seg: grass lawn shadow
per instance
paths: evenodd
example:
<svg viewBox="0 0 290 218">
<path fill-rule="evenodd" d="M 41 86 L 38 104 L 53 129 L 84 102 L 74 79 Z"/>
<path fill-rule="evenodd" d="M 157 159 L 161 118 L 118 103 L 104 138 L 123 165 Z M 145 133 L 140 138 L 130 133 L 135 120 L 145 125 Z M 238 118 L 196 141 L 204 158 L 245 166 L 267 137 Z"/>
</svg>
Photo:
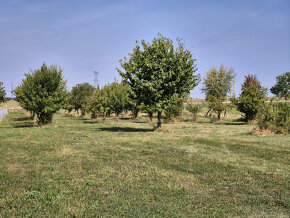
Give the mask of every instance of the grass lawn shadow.
<svg viewBox="0 0 290 218">
<path fill-rule="evenodd" d="M 116 132 L 152 132 L 155 130 L 151 129 L 139 128 L 123 127 L 103 127 L 98 129 L 101 131 Z"/>
<path fill-rule="evenodd" d="M 34 126 L 33 122 L 20 122 L 22 123 L 17 123 L 13 124 L 13 127 L 16 128 L 30 128 Z"/>
</svg>

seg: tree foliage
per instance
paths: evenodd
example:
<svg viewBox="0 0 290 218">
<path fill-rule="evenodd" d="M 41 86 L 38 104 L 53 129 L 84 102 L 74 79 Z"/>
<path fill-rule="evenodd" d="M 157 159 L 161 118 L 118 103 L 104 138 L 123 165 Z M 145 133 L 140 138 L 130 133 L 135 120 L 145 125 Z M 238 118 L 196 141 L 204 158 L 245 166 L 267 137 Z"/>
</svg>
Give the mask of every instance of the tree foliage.
<svg viewBox="0 0 290 218">
<path fill-rule="evenodd" d="M 280 133 L 284 134 L 290 132 L 290 104 L 286 102 L 282 103 L 281 102 L 275 103 L 271 100 L 270 103 L 264 103 L 260 109 L 258 113 L 258 120 L 257 125 L 260 131 L 267 130 L 269 130 L 275 133 Z"/>
<path fill-rule="evenodd" d="M 0 103 L 5 101 L 5 98 L 6 94 L 5 89 L 3 85 L 3 82 L 0 82 Z"/>
<path fill-rule="evenodd" d="M 235 105 L 236 103 L 237 107 L 237 108 L 240 112 L 244 113 L 246 121 L 252 120 L 255 119 L 259 110 L 263 104 L 267 91 L 266 89 L 262 87 L 260 82 L 257 78 L 256 75 L 247 75 L 249 76 L 245 76 L 245 80 L 242 86 L 242 91 L 239 98 L 233 101 Z"/>
<path fill-rule="evenodd" d="M 96 89 L 96 88 L 88 83 L 83 83 L 81 84 L 77 84 L 76 86 L 72 87 L 71 94 L 69 101 L 75 111 L 76 109 L 77 113 L 80 109 L 81 112 L 81 115 L 85 115 L 86 110 L 89 99 L 94 93 Z"/>
<path fill-rule="evenodd" d="M 222 65 L 221 65 L 219 69 L 215 68 L 216 67 L 211 68 L 207 73 L 206 71 L 206 76 L 204 80 L 204 86 L 201 90 L 205 93 L 206 97 L 205 99 L 208 103 L 209 110 L 216 112 L 219 120 L 221 119 L 221 113 L 227 109 L 227 105 L 223 103 L 227 98 L 228 97 L 232 87 L 232 83 L 233 83 L 236 75 L 235 74 L 233 69 L 232 68 L 228 68 Z"/>
<path fill-rule="evenodd" d="M 66 82 L 63 78 L 62 69 L 54 65 L 48 66 L 44 63 L 40 69 L 34 70 L 29 74 L 25 74 L 26 79 L 23 79 L 21 84 L 15 90 L 16 99 L 22 107 L 26 110 L 30 112 L 37 117 L 37 123 L 40 125 L 45 124 L 51 122 L 54 114 L 56 112 L 63 106 L 64 100 L 66 93 Z"/>
<path fill-rule="evenodd" d="M 89 103 L 89 110 L 92 114 L 92 118 L 96 118 L 98 114 L 99 115 L 104 117 L 102 118 L 104 118 L 112 113 L 115 113 L 118 117 L 120 113 L 124 111 L 126 103 L 128 100 L 128 88 L 125 84 L 114 81 L 113 83 L 105 85 L 102 89 L 97 89 L 94 95 L 90 98 Z"/>
<path fill-rule="evenodd" d="M 270 89 L 271 93 L 272 93 L 279 97 L 285 97 L 286 101 L 288 99 L 290 91 L 290 72 L 287 72 L 283 74 L 276 77 L 276 84 Z"/>
<path fill-rule="evenodd" d="M 141 105 L 143 104 L 152 109 L 158 111 L 158 126 L 161 126 L 161 112 L 165 109 L 177 99 L 182 97 L 184 93 L 188 93 L 198 84 L 199 78 L 195 73 L 197 69 L 193 58 L 191 52 L 185 49 L 183 43 L 179 40 L 177 40 L 177 47 L 175 50 L 173 41 L 159 34 L 157 38 L 154 38 L 152 42 L 148 43 L 143 40 L 142 39 L 141 46 L 137 41 L 136 46 L 133 50 L 133 53 L 129 54 L 129 59 L 125 58 L 120 61 L 122 69 L 124 67 L 124 72 L 118 69 L 117 69 L 123 79 L 131 88 L 130 98 L 136 101 L 137 105 Z"/>
</svg>

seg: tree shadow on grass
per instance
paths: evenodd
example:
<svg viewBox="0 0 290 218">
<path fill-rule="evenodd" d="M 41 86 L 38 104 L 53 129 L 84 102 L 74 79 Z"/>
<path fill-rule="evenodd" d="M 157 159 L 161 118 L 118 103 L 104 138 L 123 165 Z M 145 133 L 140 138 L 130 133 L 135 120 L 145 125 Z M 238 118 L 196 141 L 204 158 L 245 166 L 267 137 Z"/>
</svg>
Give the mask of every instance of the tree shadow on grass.
<svg viewBox="0 0 290 218">
<path fill-rule="evenodd" d="M 155 130 L 151 129 L 139 128 L 123 127 L 103 127 L 98 129 L 101 131 L 116 132 L 152 132 Z"/>
<path fill-rule="evenodd" d="M 84 123 L 87 124 L 92 124 L 101 123 L 97 120 L 85 120 Z"/>
<path fill-rule="evenodd" d="M 13 127 L 16 128 L 30 128 L 34 126 L 33 122 L 20 122 L 22 123 L 17 123 L 13 124 Z"/>
<path fill-rule="evenodd" d="M 236 120 L 229 121 L 223 122 L 216 122 L 217 125 L 245 125 L 246 123 L 246 122 L 240 119 L 238 119 Z"/>
<path fill-rule="evenodd" d="M 13 118 L 13 121 L 20 121 L 18 122 L 25 121 L 33 121 L 33 117 L 16 117 L 18 118 Z"/>
</svg>

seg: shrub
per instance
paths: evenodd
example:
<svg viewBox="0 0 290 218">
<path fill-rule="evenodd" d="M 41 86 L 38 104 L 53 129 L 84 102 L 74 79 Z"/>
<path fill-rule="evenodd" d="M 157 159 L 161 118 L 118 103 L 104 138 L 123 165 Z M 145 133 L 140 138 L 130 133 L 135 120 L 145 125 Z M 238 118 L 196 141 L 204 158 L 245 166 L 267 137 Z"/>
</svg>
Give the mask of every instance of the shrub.
<svg viewBox="0 0 290 218">
<path fill-rule="evenodd" d="M 197 121 L 197 115 L 200 111 L 201 112 L 202 105 L 200 104 L 187 104 L 186 106 L 186 110 L 190 112 L 191 114 L 192 112 L 192 119 L 194 122 Z"/>
<path fill-rule="evenodd" d="M 46 124 L 51 122 L 54 114 L 55 113 L 64 106 L 64 101 L 66 94 L 66 82 L 63 78 L 62 69 L 54 65 L 48 66 L 45 64 L 43 64 L 40 69 L 35 70 L 30 73 L 32 74 L 25 74 L 26 78 L 22 80 L 22 84 L 14 90 L 17 100 L 23 109 L 31 112 L 35 116 L 36 114 L 38 125 Z"/>
<path fill-rule="evenodd" d="M 180 98 L 175 101 L 175 104 L 173 104 L 169 105 L 165 111 L 164 112 L 165 116 L 164 117 L 165 122 L 173 122 L 175 118 L 181 115 L 183 110 L 183 105 L 184 99 Z"/>
<path fill-rule="evenodd" d="M 271 132 L 280 133 L 289 133 L 290 129 L 290 108 L 289 103 L 275 103 L 271 102 L 267 104 L 267 103 L 263 104 L 258 114 L 258 120 L 257 125 L 259 130 L 261 131 L 266 130 L 270 130 Z"/>
<path fill-rule="evenodd" d="M 242 86 L 242 92 L 239 98 L 238 99 L 234 99 L 233 102 L 237 107 L 238 110 L 243 113 L 246 120 L 246 121 L 253 120 L 255 119 L 259 111 L 263 104 L 267 91 L 266 89 L 262 87 L 260 82 L 257 78 L 256 75 L 249 75 L 245 77 L 245 80 Z"/>
</svg>

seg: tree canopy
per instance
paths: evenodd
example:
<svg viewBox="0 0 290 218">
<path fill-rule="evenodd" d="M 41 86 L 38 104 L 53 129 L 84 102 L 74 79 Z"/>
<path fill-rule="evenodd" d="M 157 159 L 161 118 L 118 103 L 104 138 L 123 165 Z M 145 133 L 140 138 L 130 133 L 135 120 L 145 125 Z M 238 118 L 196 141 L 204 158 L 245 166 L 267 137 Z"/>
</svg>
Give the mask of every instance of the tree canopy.
<svg viewBox="0 0 290 218">
<path fill-rule="evenodd" d="M 3 82 L 0 82 L 0 103 L 5 101 L 5 98 L 6 94 L 5 89 L 3 85 Z"/>
<path fill-rule="evenodd" d="M 271 93 L 272 93 L 279 97 L 285 97 L 286 101 L 288 99 L 290 92 L 290 72 L 287 72 L 283 74 L 276 77 L 276 84 L 270 89 Z"/>
<path fill-rule="evenodd" d="M 245 114 L 245 119 L 248 120 L 246 121 L 255 119 L 257 115 L 259 110 L 262 106 L 264 101 L 264 99 L 267 93 L 267 89 L 263 87 L 262 87 L 260 82 L 257 78 L 256 75 L 247 75 L 249 76 L 245 76 L 245 80 L 242 86 L 242 91 L 239 98 L 233 102 L 236 104 L 239 111 Z"/>
<path fill-rule="evenodd" d="M 84 115 L 86 111 L 86 105 L 90 97 L 93 96 L 94 92 L 95 92 L 96 88 L 88 83 L 83 83 L 81 84 L 77 84 L 76 86 L 72 87 L 70 99 L 70 103 L 75 110 L 77 111 L 81 110 L 81 114 Z"/>
<path fill-rule="evenodd" d="M 209 109 L 215 111 L 217 114 L 219 120 L 221 117 L 221 113 L 226 110 L 226 106 L 223 102 L 225 101 L 228 96 L 230 92 L 236 75 L 235 74 L 233 69 L 232 68 L 228 68 L 222 65 L 221 65 L 219 69 L 215 68 L 216 67 L 211 68 L 207 73 L 206 71 L 206 76 L 204 79 L 204 86 L 202 89 L 206 96 L 205 100 L 209 103 Z"/>
<path fill-rule="evenodd" d="M 158 111 L 158 127 L 161 127 L 161 112 L 165 109 L 177 99 L 189 93 L 199 82 L 199 76 L 195 74 L 197 67 L 190 51 L 185 49 L 184 45 L 181 40 L 177 40 L 177 48 L 174 48 L 174 44 L 173 41 L 159 34 L 157 38 L 154 38 L 152 42 L 148 43 L 143 40 L 141 42 L 141 46 L 138 41 L 128 59 L 126 57 L 120 61 L 122 69 L 124 67 L 124 72 L 118 69 L 117 69 L 122 77 L 124 82 L 128 84 L 131 88 L 131 92 L 130 97 L 136 100 L 138 105 L 144 104 L 154 110 Z"/>
<path fill-rule="evenodd" d="M 40 69 L 34 70 L 29 74 L 25 74 L 26 78 L 22 80 L 22 83 L 15 90 L 16 99 L 23 108 L 31 112 L 32 114 L 37 116 L 37 123 L 40 125 L 45 124 L 51 122 L 54 114 L 56 112 L 63 106 L 64 99 L 66 94 L 66 82 L 63 78 L 62 69 L 54 65 L 48 66 L 44 63 Z"/>
</svg>

